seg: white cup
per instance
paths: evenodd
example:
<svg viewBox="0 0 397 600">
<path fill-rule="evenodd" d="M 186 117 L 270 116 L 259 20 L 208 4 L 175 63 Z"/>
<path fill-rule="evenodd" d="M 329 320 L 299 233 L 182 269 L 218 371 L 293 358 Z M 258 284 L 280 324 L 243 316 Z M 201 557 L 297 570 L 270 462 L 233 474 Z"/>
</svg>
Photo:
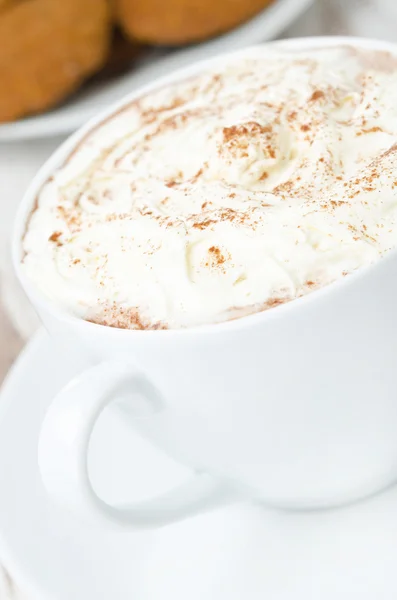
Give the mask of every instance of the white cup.
<svg viewBox="0 0 397 600">
<path fill-rule="evenodd" d="M 43 422 L 39 444 L 39 464 L 46 490 L 61 503 L 87 515 L 127 526 L 158 526 L 237 499 L 252 498 L 280 508 L 303 508 L 326 507 L 351 502 L 384 488 L 397 479 L 397 312 L 397 255 L 395 250 L 376 264 L 302 298 L 261 313 L 225 323 L 180 330 L 142 331 L 122 330 L 93 324 L 69 315 L 41 296 L 20 269 L 21 237 L 40 186 L 65 159 L 84 135 L 111 113 L 146 91 L 194 73 L 219 59 L 213 59 L 164 78 L 121 101 L 70 138 L 42 168 L 25 194 L 15 227 L 13 245 L 15 266 L 22 284 L 50 334 L 80 348 L 94 365 L 63 389 L 54 400 Z M 126 507 L 108 506 L 98 497 L 91 486 L 87 466 L 87 447 L 96 421 L 103 408 L 121 397 L 137 430 L 167 453 L 192 469 L 192 476 L 183 486 L 150 501 Z M 313 48 L 349 43 L 361 47 L 389 50 L 397 55 L 396 45 L 352 38 L 316 38 L 276 42 L 290 48 Z"/>
</svg>

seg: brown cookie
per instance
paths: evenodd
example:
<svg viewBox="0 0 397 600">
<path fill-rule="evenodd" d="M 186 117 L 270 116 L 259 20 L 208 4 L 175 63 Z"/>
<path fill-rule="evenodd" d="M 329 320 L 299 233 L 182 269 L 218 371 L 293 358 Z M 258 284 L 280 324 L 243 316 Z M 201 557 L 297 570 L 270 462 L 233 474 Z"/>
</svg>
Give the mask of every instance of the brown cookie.
<svg viewBox="0 0 397 600">
<path fill-rule="evenodd" d="M 105 61 L 108 53 L 111 29 L 111 16 L 107 0 L 0 0 L 0 122 L 9 121 L 50 108 L 76 89 L 90 75 L 99 69 Z"/>
<path fill-rule="evenodd" d="M 129 35 L 139 41 L 154 44 L 179 45 L 202 40 L 229 30 L 252 17 L 273 0 L 113 0 L 116 17 L 120 24 Z"/>
</svg>

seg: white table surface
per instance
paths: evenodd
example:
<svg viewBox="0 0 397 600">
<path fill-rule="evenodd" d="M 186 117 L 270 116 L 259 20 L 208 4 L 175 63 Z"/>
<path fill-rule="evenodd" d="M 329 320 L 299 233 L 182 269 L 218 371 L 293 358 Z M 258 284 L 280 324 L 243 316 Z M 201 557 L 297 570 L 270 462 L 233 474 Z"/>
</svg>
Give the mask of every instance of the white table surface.
<svg viewBox="0 0 397 600">
<path fill-rule="evenodd" d="M 38 321 L 15 280 L 10 264 L 9 255 L 9 236 L 11 225 L 21 197 L 29 181 L 40 166 L 64 138 L 57 137 L 38 140 L 0 144 L 0 191 L 1 195 L 0 208 L 0 382 L 23 344 L 32 334 L 38 326 Z M 285 33 L 285 37 L 334 34 L 363 36 L 397 41 L 397 0 L 317 0 L 316 4 Z M 23 597 L 9 574 L 0 568 L 0 600 L 15 600 Z"/>
</svg>

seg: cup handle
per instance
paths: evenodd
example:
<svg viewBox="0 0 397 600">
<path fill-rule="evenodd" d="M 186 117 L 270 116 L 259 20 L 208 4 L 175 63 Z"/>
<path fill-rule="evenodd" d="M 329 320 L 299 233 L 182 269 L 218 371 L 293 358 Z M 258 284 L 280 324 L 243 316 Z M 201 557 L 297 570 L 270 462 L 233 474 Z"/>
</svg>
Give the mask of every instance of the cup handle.
<svg viewBox="0 0 397 600">
<path fill-rule="evenodd" d="M 124 400 L 138 393 L 145 401 L 145 417 L 158 413 L 164 404 L 160 393 L 144 374 L 129 362 L 110 360 L 101 363 L 85 371 L 60 391 L 53 401 L 45 416 L 40 433 L 38 448 L 38 464 L 46 491 L 59 503 L 86 517 L 126 527 L 145 528 L 162 526 L 231 502 L 237 498 L 237 492 L 226 483 L 206 473 L 195 473 L 183 484 L 164 494 L 149 500 L 125 506 L 112 506 L 104 502 L 95 492 L 90 481 L 87 463 L 89 441 L 97 420 L 104 408 L 116 400 L 116 396 L 121 394 Z"/>
</svg>

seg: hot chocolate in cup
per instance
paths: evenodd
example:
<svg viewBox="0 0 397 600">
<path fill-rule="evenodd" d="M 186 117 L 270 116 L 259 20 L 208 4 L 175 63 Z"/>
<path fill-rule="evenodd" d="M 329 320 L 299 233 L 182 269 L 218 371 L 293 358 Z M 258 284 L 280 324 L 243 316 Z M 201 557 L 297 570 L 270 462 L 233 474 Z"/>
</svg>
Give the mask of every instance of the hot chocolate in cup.
<svg viewBox="0 0 397 600">
<path fill-rule="evenodd" d="M 397 159 L 397 88 L 390 75 L 397 70 L 397 46 L 352 38 L 307 38 L 271 43 L 206 61 L 165 77 L 126 98 L 71 137 L 42 168 L 25 195 L 14 232 L 14 262 L 22 284 L 51 334 L 81 349 L 93 366 L 56 396 L 43 423 L 38 460 L 47 490 L 63 503 L 85 514 L 126 525 L 143 526 L 167 523 L 233 500 L 254 498 L 282 508 L 322 507 L 346 503 L 377 491 L 397 479 L 397 404 L 394 397 L 394 356 L 397 349 L 395 298 L 397 184 L 394 176 Z M 122 396 L 126 419 L 164 451 L 196 471 L 183 487 L 138 506 L 120 508 L 106 505 L 93 491 L 85 464 L 90 435 L 101 410 Z"/>
<path fill-rule="evenodd" d="M 378 260 L 397 243 L 395 149 L 397 138 L 397 88 L 390 75 L 397 72 L 397 59 L 383 51 L 345 45 L 298 50 L 278 45 L 258 47 L 218 60 L 194 74 L 171 85 L 164 84 L 140 96 L 88 131 L 40 190 L 23 239 L 24 259 L 21 267 L 39 290 L 69 313 L 103 325 L 135 329 L 173 329 L 225 321 L 267 309 L 298 298 Z"/>
</svg>

